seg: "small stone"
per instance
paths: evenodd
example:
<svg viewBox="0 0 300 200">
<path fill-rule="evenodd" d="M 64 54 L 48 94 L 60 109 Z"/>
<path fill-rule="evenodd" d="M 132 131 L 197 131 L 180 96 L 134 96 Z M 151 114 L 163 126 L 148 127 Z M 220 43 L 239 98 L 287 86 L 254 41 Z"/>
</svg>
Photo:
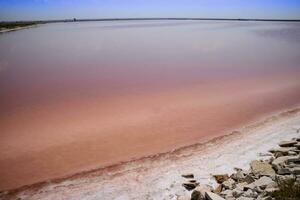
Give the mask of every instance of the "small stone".
<svg viewBox="0 0 300 200">
<path fill-rule="evenodd" d="M 289 156 L 282 156 L 284 157 L 279 157 L 275 159 L 272 163 L 272 166 L 275 168 L 273 169 L 280 170 L 278 169 L 283 168 L 289 157 L 290 159 L 290 156 Z"/>
<path fill-rule="evenodd" d="M 232 193 L 233 197 L 237 198 L 241 196 L 244 192 L 244 191 L 237 188 L 236 187 L 233 191 L 232 189 Z"/>
<path fill-rule="evenodd" d="M 202 195 L 198 190 L 194 190 L 191 195 L 191 200 L 205 200 L 205 196 Z"/>
<path fill-rule="evenodd" d="M 279 143 L 279 146 L 282 147 L 291 147 L 295 144 L 297 144 L 297 141 L 293 140 L 289 141 L 283 141 Z"/>
<path fill-rule="evenodd" d="M 213 175 L 213 176 L 217 182 L 218 183 L 220 184 L 229 179 L 229 178 L 228 174 L 220 174 L 218 175 Z"/>
<path fill-rule="evenodd" d="M 248 189 L 250 190 L 248 190 L 245 192 L 243 194 L 244 197 L 256 198 L 258 195 L 255 191 Z"/>
<path fill-rule="evenodd" d="M 238 198 L 235 200 L 254 200 L 254 198 L 246 197 L 242 197 L 244 196 Z"/>
<path fill-rule="evenodd" d="M 294 148 L 295 147 L 299 149 L 300 149 L 300 142 L 296 143 L 298 144 L 294 144 Z"/>
<path fill-rule="evenodd" d="M 226 191 L 222 191 L 220 194 L 220 196 L 221 196 L 227 199 L 228 198 L 233 198 L 233 191 L 231 190 L 224 190 Z"/>
<path fill-rule="evenodd" d="M 246 175 L 246 176 L 243 181 L 244 181 L 249 184 L 255 181 L 255 180 L 252 176 L 248 175 Z"/>
<path fill-rule="evenodd" d="M 205 196 L 207 199 L 208 200 L 225 200 L 225 199 L 216 194 L 215 194 L 211 192 L 207 192 L 206 191 Z"/>
<path fill-rule="evenodd" d="M 244 186 L 244 191 L 250 189 L 250 190 L 254 190 L 256 187 L 257 186 L 253 183 L 255 182 L 251 183 L 247 185 Z"/>
<path fill-rule="evenodd" d="M 287 161 L 288 162 L 300 162 L 300 157 L 298 156 L 288 156 Z"/>
<path fill-rule="evenodd" d="M 233 179 L 229 178 L 229 179 L 223 182 L 222 184 L 225 189 L 230 189 L 230 190 L 234 188 L 235 185 L 235 181 Z"/>
<path fill-rule="evenodd" d="M 293 151 L 288 151 L 288 155 L 290 156 L 294 156 L 298 154 L 297 153 Z"/>
<path fill-rule="evenodd" d="M 288 153 L 288 152 L 285 153 L 281 152 L 275 152 L 274 154 L 275 158 L 281 157 L 289 154 Z"/>
<path fill-rule="evenodd" d="M 279 190 L 279 188 L 266 188 L 264 191 L 267 193 L 272 193 Z"/>
<path fill-rule="evenodd" d="M 286 168 L 280 168 L 279 170 L 278 168 L 277 174 L 282 175 L 284 175 L 291 174 L 291 173 L 290 169 Z"/>
<path fill-rule="evenodd" d="M 254 182 L 253 184 L 258 187 L 262 189 L 264 189 L 268 186 L 267 185 L 271 184 L 275 183 L 274 182 L 270 177 L 264 176 Z"/>
<path fill-rule="evenodd" d="M 296 175 L 300 175 L 300 166 L 298 167 L 296 167 L 292 169 L 292 173 Z"/>
<path fill-rule="evenodd" d="M 187 174 L 183 174 L 182 177 L 187 178 L 194 178 L 194 175 L 191 173 Z"/>
<path fill-rule="evenodd" d="M 195 187 L 196 189 L 197 184 L 195 183 L 183 183 L 182 186 L 186 188 L 188 191 L 189 189 L 189 191 L 194 189 Z"/>
<path fill-rule="evenodd" d="M 244 182 L 236 184 L 236 189 L 238 189 L 244 191 L 245 186 L 249 184 L 247 182 Z"/>
<path fill-rule="evenodd" d="M 237 171 L 237 172 L 232 174 L 230 177 L 236 181 L 238 182 L 242 182 L 244 180 L 245 176 L 243 172 L 244 171 Z"/>
<path fill-rule="evenodd" d="M 213 191 L 214 193 L 218 194 L 222 192 L 223 187 L 220 183 Z"/>
<path fill-rule="evenodd" d="M 268 196 L 266 196 L 260 195 L 262 196 L 258 196 L 257 200 L 272 200 L 272 197 Z"/>
</svg>

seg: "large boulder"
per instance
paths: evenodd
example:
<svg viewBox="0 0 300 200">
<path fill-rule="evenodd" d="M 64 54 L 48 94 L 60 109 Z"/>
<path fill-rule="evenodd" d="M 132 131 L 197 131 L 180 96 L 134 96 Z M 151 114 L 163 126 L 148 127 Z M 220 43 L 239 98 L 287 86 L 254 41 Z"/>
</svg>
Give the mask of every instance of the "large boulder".
<svg viewBox="0 0 300 200">
<path fill-rule="evenodd" d="M 225 200 L 225 199 L 218 195 L 214 193 L 210 192 L 206 192 L 205 195 L 206 199 L 209 200 Z"/>
<path fill-rule="evenodd" d="M 291 141 L 283 141 L 279 143 L 279 146 L 282 147 L 291 147 L 295 145 L 296 143 L 297 145 L 297 141 L 293 140 L 289 140 Z"/>
<path fill-rule="evenodd" d="M 253 174 L 257 176 L 257 175 L 260 176 L 271 176 L 271 177 L 275 176 L 276 173 L 275 172 L 271 165 L 268 163 L 256 160 L 254 162 L 253 160 L 250 164 L 251 169 Z"/>
</svg>

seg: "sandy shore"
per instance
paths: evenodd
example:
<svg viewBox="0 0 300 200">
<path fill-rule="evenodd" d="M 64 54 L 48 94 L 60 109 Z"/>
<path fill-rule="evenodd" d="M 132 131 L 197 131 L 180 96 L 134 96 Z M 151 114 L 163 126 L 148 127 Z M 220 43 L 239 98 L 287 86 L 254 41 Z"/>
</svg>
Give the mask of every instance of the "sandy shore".
<svg viewBox="0 0 300 200">
<path fill-rule="evenodd" d="M 14 194 L 2 198 L 5 199 L 15 199 L 19 197 L 23 199 L 99 199 L 116 199 L 120 200 L 143 199 L 161 199 L 176 200 L 178 195 L 190 195 L 181 185 L 182 181 L 181 174 L 189 172 L 194 173 L 201 183 L 214 183 L 211 174 L 229 172 L 235 167 L 246 168 L 251 160 L 256 159 L 266 152 L 280 141 L 286 139 L 299 136 L 296 130 L 300 128 L 300 109 L 294 109 L 273 116 L 259 122 L 255 123 L 234 131 L 229 135 L 220 137 L 205 143 L 198 144 L 168 153 L 142 159 L 91 172 L 79 174 L 64 180 L 59 180 L 22 189 Z"/>
</svg>

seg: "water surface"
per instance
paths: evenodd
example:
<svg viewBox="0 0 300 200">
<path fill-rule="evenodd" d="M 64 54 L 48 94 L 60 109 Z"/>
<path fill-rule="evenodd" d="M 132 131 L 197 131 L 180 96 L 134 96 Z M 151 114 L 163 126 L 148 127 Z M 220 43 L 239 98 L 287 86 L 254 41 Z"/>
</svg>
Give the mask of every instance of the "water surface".
<svg viewBox="0 0 300 200">
<path fill-rule="evenodd" d="M 46 24 L 38 27 L 0 35 L 0 190 L 9 189 L 36 182 L 59 177 L 148 155 L 166 151 L 212 138 L 268 114 L 297 105 L 300 101 L 300 23 L 263 22 L 185 21 L 119 21 L 115 22 L 90 22 Z"/>
</svg>

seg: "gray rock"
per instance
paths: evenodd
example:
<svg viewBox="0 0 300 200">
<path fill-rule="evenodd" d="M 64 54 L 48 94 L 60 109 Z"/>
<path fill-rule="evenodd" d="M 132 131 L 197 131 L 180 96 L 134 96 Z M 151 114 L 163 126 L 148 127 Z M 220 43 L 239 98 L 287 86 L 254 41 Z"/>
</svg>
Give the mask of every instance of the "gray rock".
<svg viewBox="0 0 300 200">
<path fill-rule="evenodd" d="M 255 181 L 255 180 L 252 176 L 248 175 L 247 174 L 243 180 L 245 182 L 249 184 Z"/>
<path fill-rule="evenodd" d="M 292 173 L 290 169 L 288 168 L 280 168 L 279 170 L 278 168 L 277 174 L 282 175 L 287 175 Z"/>
<path fill-rule="evenodd" d="M 258 197 L 257 191 L 256 193 L 255 191 L 248 189 L 250 190 L 248 190 L 242 194 L 244 195 L 242 196 L 247 197 L 254 198 Z"/>
<path fill-rule="evenodd" d="M 228 199 L 233 199 L 231 198 L 235 199 L 233 195 L 233 191 L 231 190 L 224 190 L 226 191 L 222 191 L 219 195 L 227 200 Z"/>
<path fill-rule="evenodd" d="M 236 189 L 232 190 L 232 193 L 233 197 L 237 198 L 241 196 L 243 196 L 241 195 L 245 192 L 244 191 L 238 188 L 234 188 Z"/>
<path fill-rule="evenodd" d="M 194 190 L 191 195 L 191 200 L 205 200 L 205 196 L 202 195 L 200 191 L 196 190 Z"/>
<path fill-rule="evenodd" d="M 270 164 L 268 164 L 268 163 L 255 160 L 250 163 L 250 166 L 252 171 L 255 175 L 264 176 L 275 176 L 275 172 Z"/>
<path fill-rule="evenodd" d="M 247 182 L 243 182 L 241 183 L 236 184 L 236 189 L 238 189 L 244 191 L 245 190 L 245 186 L 249 184 Z"/>
<path fill-rule="evenodd" d="M 223 182 L 222 184 L 225 189 L 229 189 L 232 190 L 235 186 L 235 181 L 231 178 L 229 178 L 229 179 Z"/>
<path fill-rule="evenodd" d="M 299 149 L 300 149 L 300 142 L 296 143 L 298 144 L 294 144 L 294 148 L 295 147 Z"/>
<path fill-rule="evenodd" d="M 270 177 L 264 176 L 254 182 L 253 184 L 257 187 L 261 188 L 259 189 L 264 189 L 270 184 L 274 184 L 274 182 Z"/>
<path fill-rule="evenodd" d="M 258 196 L 257 200 L 272 200 L 272 197 L 268 196 L 265 196 L 261 195 L 259 196 Z"/>
<path fill-rule="evenodd" d="M 244 196 L 238 198 L 235 200 L 254 200 L 254 198 L 246 197 L 242 197 Z"/>
<path fill-rule="evenodd" d="M 243 171 L 237 171 L 237 172 L 232 174 L 230 177 L 236 181 L 239 182 L 243 182 L 245 177 L 245 173 L 244 175 Z"/>
<path fill-rule="evenodd" d="M 289 151 L 293 151 L 297 149 L 296 147 L 279 147 L 281 148 L 272 149 L 268 151 L 272 153 L 280 152 L 287 155 Z"/>
<path fill-rule="evenodd" d="M 300 156 L 288 156 L 287 161 L 288 162 L 300 162 Z"/>
<path fill-rule="evenodd" d="M 271 193 L 279 190 L 279 188 L 266 188 L 265 191 L 267 193 Z"/>
<path fill-rule="evenodd" d="M 225 199 L 216 194 L 215 194 L 211 192 L 206 192 L 205 195 L 206 199 L 209 200 L 225 200 Z"/>
<path fill-rule="evenodd" d="M 291 175 L 276 175 L 276 179 L 279 181 L 285 181 L 291 179 L 295 179 L 295 177 L 292 173 Z"/>
<path fill-rule="evenodd" d="M 298 154 L 294 151 L 288 151 L 288 155 L 290 156 L 294 156 Z"/>
<path fill-rule="evenodd" d="M 300 166 L 298 167 L 296 167 L 292 169 L 292 173 L 296 175 L 300 175 Z"/>
<path fill-rule="evenodd" d="M 291 147 L 295 145 L 296 143 L 297 145 L 297 141 L 293 140 L 289 141 L 283 141 L 279 143 L 279 146 L 282 147 Z"/>
<path fill-rule="evenodd" d="M 273 169 L 279 170 L 279 169 L 284 167 L 285 164 L 290 157 L 291 156 L 282 156 L 284 157 L 279 157 L 275 159 L 272 163 L 272 166 L 275 168 Z"/>
<path fill-rule="evenodd" d="M 247 189 L 254 190 L 256 187 L 257 186 L 253 183 L 255 182 L 248 184 L 244 186 L 244 190 L 249 190 Z"/>
</svg>

